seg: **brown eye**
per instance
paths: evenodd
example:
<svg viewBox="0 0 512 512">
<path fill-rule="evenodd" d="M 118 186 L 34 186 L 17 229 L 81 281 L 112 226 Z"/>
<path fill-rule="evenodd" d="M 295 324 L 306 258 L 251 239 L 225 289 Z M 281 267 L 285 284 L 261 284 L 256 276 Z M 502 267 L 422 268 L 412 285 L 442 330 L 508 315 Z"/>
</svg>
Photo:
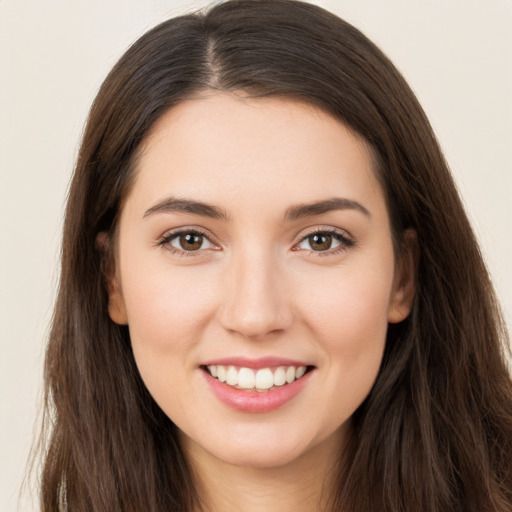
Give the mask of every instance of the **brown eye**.
<svg viewBox="0 0 512 512">
<path fill-rule="evenodd" d="M 311 233 L 303 238 L 297 247 L 302 250 L 317 253 L 325 253 L 325 255 L 333 254 L 353 246 L 355 242 L 342 232 L 331 230 L 318 230 L 318 231 Z"/>
<path fill-rule="evenodd" d="M 311 248 L 316 251 L 322 251 L 330 249 L 332 245 L 333 239 L 332 235 L 326 234 L 318 233 L 308 237 L 307 239 Z"/>
<path fill-rule="evenodd" d="M 205 249 L 213 248 L 214 246 L 204 234 L 194 231 L 184 231 L 172 234 L 171 234 L 162 241 L 174 250 L 184 252 L 196 252 Z"/>
<path fill-rule="evenodd" d="M 200 249 L 203 242 L 203 236 L 198 234 L 192 233 L 188 233 L 180 235 L 179 240 L 180 247 L 185 250 L 189 250 L 194 251 Z"/>
</svg>

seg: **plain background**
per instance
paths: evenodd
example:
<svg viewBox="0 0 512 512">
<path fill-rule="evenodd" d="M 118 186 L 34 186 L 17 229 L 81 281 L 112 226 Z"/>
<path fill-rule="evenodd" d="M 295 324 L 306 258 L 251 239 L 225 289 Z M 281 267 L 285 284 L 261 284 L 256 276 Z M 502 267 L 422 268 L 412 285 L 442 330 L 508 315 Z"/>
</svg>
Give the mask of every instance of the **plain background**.
<svg viewBox="0 0 512 512">
<path fill-rule="evenodd" d="M 66 192 L 88 108 L 103 78 L 128 45 L 159 21 L 209 4 L 203 1 L 169 0 L 52 0 L 0 0 L 0 235 L 2 242 L 0 254 L 0 387 L 2 411 L 0 427 L 0 511 L 36 511 L 38 507 L 26 497 L 17 502 L 41 396 L 41 372 L 45 342 L 58 278 L 59 239 Z M 335 0 L 314 2 L 333 11 L 362 30 L 390 56 L 416 92 L 433 125 L 467 207 L 504 308 L 507 324 L 512 325 L 512 28 L 512 0 Z"/>
</svg>

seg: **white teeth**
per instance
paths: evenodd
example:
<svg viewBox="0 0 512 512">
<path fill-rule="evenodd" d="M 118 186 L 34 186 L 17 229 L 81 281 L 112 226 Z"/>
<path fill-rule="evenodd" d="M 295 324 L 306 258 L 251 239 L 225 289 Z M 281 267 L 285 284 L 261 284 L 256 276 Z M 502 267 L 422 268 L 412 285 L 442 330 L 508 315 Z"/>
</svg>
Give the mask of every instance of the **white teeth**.
<svg viewBox="0 0 512 512">
<path fill-rule="evenodd" d="M 272 371 L 268 368 L 264 368 L 266 369 L 261 369 L 257 371 L 255 380 L 257 389 L 270 389 L 273 385 L 273 376 Z"/>
<path fill-rule="evenodd" d="M 217 365 L 217 372 L 218 376 L 217 377 L 220 382 L 225 382 L 226 380 L 226 372 L 225 367 L 221 366 L 222 365 Z"/>
<path fill-rule="evenodd" d="M 234 387 L 247 390 L 252 390 L 265 391 L 275 387 L 282 386 L 287 383 L 290 384 L 296 380 L 301 378 L 306 372 L 307 366 L 300 366 L 296 367 L 292 366 L 286 367 L 282 366 L 275 369 L 273 372 L 271 368 L 263 368 L 256 370 L 244 367 L 238 368 L 234 366 L 210 365 L 207 368 L 211 375 L 220 381 Z"/>
<path fill-rule="evenodd" d="M 297 368 L 295 374 L 295 378 L 298 379 L 302 377 L 305 373 L 306 372 L 306 368 L 305 366 L 301 366 Z"/>
<path fill-rule="evenodd" d="M 254 373 L 251 369 L 242 367 L 238 374 L 238 386 L 244 389 L 253 389 L 255 386 L 255 377 Z"/>
<path fill-rule="evenodd" d="M 273 382 L 274 380 L 274 385 L 279 386 L 281 386 L 285 384 L 286 380 L 286 375 L 285 368 L 283 367 L 279 367 L 274 373 Z"/>
<path fill-rule="evenodd" d="M 232 386 L 233 386 L 237 385 L 238 381 L 238 372 L 234 366 L 229 366 L 229 367 L 226 374 L 226 383 Z"/>
<path fill-rule="evenodd" d="M 288 367 L 286 371 L 285 378 L 287 383 L 290 383 L 294 381 L 296 376 L 296 371 L 294 367 Z"/>
</svg>

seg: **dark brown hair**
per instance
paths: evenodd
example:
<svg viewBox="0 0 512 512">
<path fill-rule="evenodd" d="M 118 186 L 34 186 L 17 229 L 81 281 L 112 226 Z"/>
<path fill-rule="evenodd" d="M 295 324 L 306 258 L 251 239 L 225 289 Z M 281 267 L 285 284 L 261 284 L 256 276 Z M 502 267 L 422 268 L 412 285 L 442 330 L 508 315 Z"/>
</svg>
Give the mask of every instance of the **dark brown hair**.
<svg viewBox="0 0 512 512">
<path fill-rule="evenodd" d="M 512 505 L 512 384 L 506 365 L 507 335 L 480 252 L 446 164 L 425 114 L 407 84 L 386 56 L 357 29 L 319 7 L 290 0 L 243 0 L 225 2 L 201 13 L 170 19 L 144 35 L 127 51 L 104 81 L 90 113 L 68 198 L 63 239 L 61 279 L 46 358 L 46 430 L 48 434 L 41 485 L 41 511 L 124 512 L 189 511 L 197 502 L 192 479 L 178 441 L 177 428 L 155 403 L 142 382 L 134 362 L 127 328 L 112 323 L 107 312 L 108 297 L 103 280 L 104 255 L 95 244 L 99 232 L 114 233 L 121 204 L 132 183 L 138 148 L 157 119 L 170 108 L 204 90 L 241 91 L 253 97 L 286 97 L 321 107 L 364 137 L 376 155 L 376 171 L 386 195 L 397 248 L 406 227 L 416 230 L 419 252 L 416 295 L 410 316 L 400 324 L 390 325 L 382 366 L 373 390 L 353 416 L 354 433 L 340 463 L 339 486 L 333 490 L 333 510 L 394 512 L 511 511 Z"/>
</svg>

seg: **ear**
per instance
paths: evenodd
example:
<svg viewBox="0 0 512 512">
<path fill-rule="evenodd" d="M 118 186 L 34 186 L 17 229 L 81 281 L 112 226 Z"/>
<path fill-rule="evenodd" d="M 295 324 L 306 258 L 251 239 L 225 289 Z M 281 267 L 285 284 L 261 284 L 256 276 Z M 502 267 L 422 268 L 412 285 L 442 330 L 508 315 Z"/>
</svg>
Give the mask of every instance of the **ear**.
<svg viewBox="0 0 512 512">
<path fill-rule="evenodd" d="M 96 247 L 102 253 L 103 263 L 102 267 L 103 271 L 103 278 L 109 296 L 108 311 L 110 317 L 113 322 L 119 325 L 128 325 L 127 314 L 119 276 L 116 270 L 115 259 L 112 246 L 111 241 L 106 232 L 100 232 L 96 238 Z"/>
<path fill-rule="evenodd" d="M 396 266 L 392 294 L 388 314 L 388 321 L 391 323 L 397 323 L 403 321 L 410 313 L 416 289 L 416 273 L 419 255 L 417 237 L 416 231 L 412 229 L 407 229 L 403 235 L 402 243 Z"/>
</svg>

